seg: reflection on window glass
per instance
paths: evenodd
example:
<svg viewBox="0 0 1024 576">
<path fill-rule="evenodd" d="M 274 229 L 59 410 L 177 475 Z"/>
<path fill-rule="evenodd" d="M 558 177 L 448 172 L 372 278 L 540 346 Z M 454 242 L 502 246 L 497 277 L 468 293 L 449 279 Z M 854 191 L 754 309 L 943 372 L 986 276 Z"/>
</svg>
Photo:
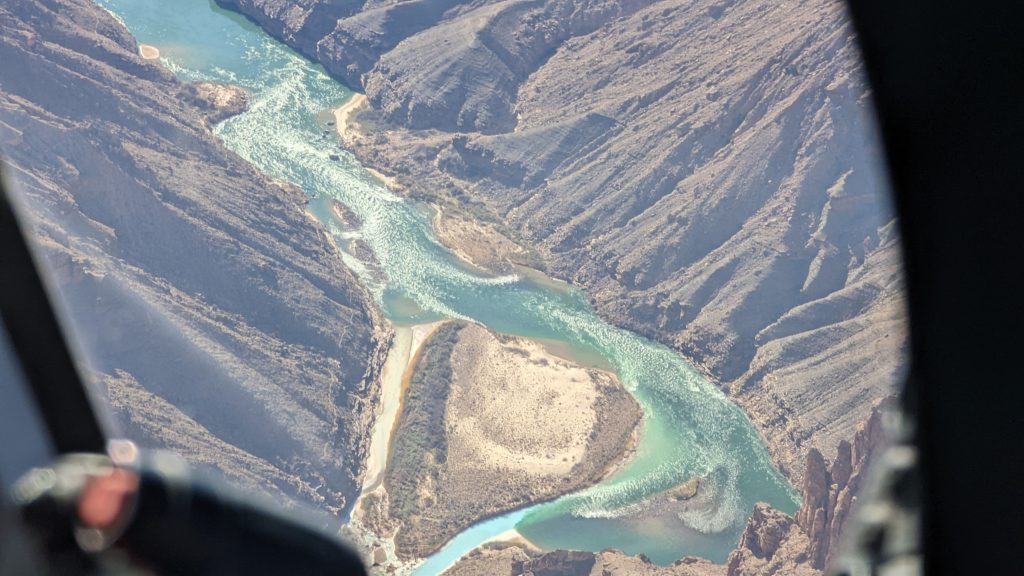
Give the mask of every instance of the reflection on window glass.
<svg viewBox="0 0 1024 576">
<path fill-rule="evenodd" d="M 0 401 L 0 436 L 3 440 L 3 449 L 0 453 L 0 485 L 5 490 L 9 490 L 15 481 L 30 468 L 46 464 L 52 455 L 49 438 L 21 371 L 15 352 L 11 346 L 5 326 L 0 319 L 0 383 L 2 383 L 2 401 Z"/>
</svg>

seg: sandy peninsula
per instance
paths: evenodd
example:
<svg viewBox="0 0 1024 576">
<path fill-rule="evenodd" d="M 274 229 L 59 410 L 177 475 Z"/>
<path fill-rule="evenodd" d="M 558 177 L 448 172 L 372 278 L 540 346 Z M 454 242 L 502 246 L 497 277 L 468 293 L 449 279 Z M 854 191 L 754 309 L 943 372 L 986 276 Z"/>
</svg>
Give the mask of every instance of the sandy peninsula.
<svg viewBox="0 0 1024 576">
<path fill-rule="evenodd" d="M 347 101 L 333 111 L 336 132 L 343 143 L 348 144 L 363 137 L 355 118 L 356 113 L 368 104 L 367 98 L 364 94 L 356 93 Z M 365 170 L 379 180 L 391 190 L 396 191 L 401 189 L 401 185 L 395 177 L 386 175 L 377 170 L 364 165 Z"/>
<path fill-rule="evenodd" d="M 152 60 L 160 58 L 160 53 L 159 49 L 154 46 L 146 44 L 139 44 L 139 53 L 143 59 Z"/>
<path fill-rule="evenodd" d="M 581 489 L 597 482 L 630 452 L 642 410 L 611 373 L 588 368 L 549 353 L 541 344 L 525 339 L 498 335 L 478 325 L 451 322 L 434 331 L 414 362 L 380 488 L 365 500 L 365 523 L 381 537 L 392 538 L 397 559 L 409 560 L 429 556 L 457 533 L 482 519 Z M 502 537 L 514 539 L 519 535 L 510 533 Z"/>
<path fill-rule="evenodd" d="M 538 551 L 542 550 L 526 538 L 516 529 L 510 529 L 486 541 L 484 544 L 498 543 L 515 545 L 521 548 Z"/>
<path fill-rule="evenodd" d="M 354 121 L 354 113 L 369 103 L 365 94 L 356 93 L 342 105 L 334 110 L 335 123 L 336 131 L 343 141 L 361 137 L 361 135 L 356 129 L 357 124 Z"/>
</svg>

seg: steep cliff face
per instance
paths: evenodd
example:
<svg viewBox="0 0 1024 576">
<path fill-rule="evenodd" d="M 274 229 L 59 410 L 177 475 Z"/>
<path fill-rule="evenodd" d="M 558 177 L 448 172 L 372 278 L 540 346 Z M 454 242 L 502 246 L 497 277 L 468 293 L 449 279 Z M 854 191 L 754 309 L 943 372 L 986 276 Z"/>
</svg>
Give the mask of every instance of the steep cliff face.
<svg viewBox="0 0 1024 576">
<path fill-rule="evenodd" d="M 866 480 L 869 463 L 885 440 L 881 421 L 884 408 L 875 407 L 867 420 L 859 425 L 852 442 L 841 441 L 837 449 L 835 457 L 829 466 L 820 452 L 815 449 L 808 451 L 801 507 L 795 517 L 795 522 L 810 539 L 809 562 L 816 568 L 825 568 L 840 552 L 840 536 L 849 520 L 861 489 Z"/>
<path fill-rule="evenodd" d="M 796 524 L 792 517 L 771 508 L 763 504 L 757 504 L 737 548 L 731 553 L 727 563 L 726 576 L 816 576 L 820 574 L 809 562 L 808 547 L 810 543 L 806 535 Z"/>
<path fill-rule="evenodd" d="M 242 8 L 267 29 L 316 57 L 338 78 L 367 92 L 372 109 L 364 114 L 367 135 L 352 145 L 364 161 L 400 178 L 413 195 L 452 205 L 452 198 L 504 226 L 542 254 L 550 271 L 584 288 L 603 317 L 673 346 L 707 371 L 749 412 L 783 471 L 799 484 L 808 448 L 831 454 L 869 412 L 871 402 L 888 394 L 899 376 L 906 339 L 898 240 L 885 192 L 867 88 L 862 80 L 852 30 L 838 1 L 803 0 L 786 4 L 713 0 L 636 2 L 603 0 L 465 1 L 448 0 L 378 1 L 346 9 L 324 36 L 290 40 L 275 14 L 296 3 L 273 0 L 254 2 L 263 9 Z M 297 4 L 324 7 L 338 3 L 312 1 Z"/>
<path fill-rule="evenodd" d="M 266 177 L 223 147 L 211 133 L 208 122 L 244 107 L 243 95 L 219 85 L 183 85 L 158 65 L 140 60 L 134 38 L 108 13 L 87 0 L 16 0 L 0 4 L 0 147 L 9 163 L 4 173 L 17 184 L 100 386 L 109 396 L 125 431 L 144 442 L 178 449 L 198 463 L 218 468 L 236 481 L 280 497 L 297 498 L 338 512 L 352 503 L 367 441 L 373 387 L 384 334 L 376 330 L 374 305 L 336 255 L 322 230 L 305 214 L 303 193 Z"/>
<path fill-rule="evenodd" d="M 857 495 L 865 483 L 872 457 L 878 455 L 885 439 L 882 424 L 882 415 L 889 406 L 887 401 L 873 405 L 869 418 L 858 426 L 851 443 L 844 440 L 839 443 L 834 459 L 829 464 L 817 449 L 811 449 L 807 455 L 802 493 L 802 505 L 793 518 L 762 504 L 757 505 L 738 546 L 727 560 L 728 576 L 818 575 L 840 555 L 842 545 L 840 536 L 852 517 L 857 504 Z"/>
<path fill-rule="evenodd" d="M 381 56 L 374 67 L 364 78 L 365 93 L 385 119 L 412 128 L 437 128 L 450 131 L 501 133 L 512 131 L 516 126 L 517 93 L 523 84 L 552 54 L 554 50 L 571 38 L 588 34 L 613 19 L 633 12 L 646 3 L 639 0 L 612 2 L 604 0 L 524 0 L 496 2 L 477 7 L 468 7 L 462 12 L 406 39 Z"/>
<path fill-rule="evenodd" d="M 640 0 L 537 0 L 469 1 L 465 0 L 359 1 L 304 0 L 296 3 L 278 0 L 217 0 L 218 4 L 239 11 L 256 21 L 269 33 L 324 64 L 328 71 L 355 88 L 364 85 L 368 96 L 389 120 L 414 128 L 436 128 L 491 133 L 509 131 L 516 125 L 515 110 L 517 88 L 567 39 L 588 34 L 614 18 L 634 12 L 647 3 Z"/>
<path fill-rule="evenodd" d="M 219 5 L 239 11 L 257 22 L 269 33 L 309 57 L 316 57 L 316 44 L 321 38 L 332 30 L 336 21 L 340 18 L 353 14 L 363 7 L 364 0 L 216 0 Z"/>
</svg>

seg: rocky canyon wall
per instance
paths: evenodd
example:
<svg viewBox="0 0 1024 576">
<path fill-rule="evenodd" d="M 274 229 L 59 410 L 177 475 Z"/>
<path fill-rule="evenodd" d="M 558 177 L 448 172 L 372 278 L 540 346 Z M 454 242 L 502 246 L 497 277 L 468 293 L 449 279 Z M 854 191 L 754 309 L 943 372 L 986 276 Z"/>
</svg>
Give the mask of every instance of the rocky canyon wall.
<svg viewBox="0 0 1024 576">
<path fill-rule="evenodd" d="M 14 0 L 0 4 L 0 147 L 7 163 L 3 172 L 15 185 L 61 293 L 99 389 L 114 406 L 121 430 L 144 444 L 176 449 L 198 465 L 215 468 L 246 488 L 284 500 L 301 501 L 342 513 L 354 501 L 368 437 L 378 367 L 388 335 L 374 326 L 380 322 L 372 301 L 340 259 L 320 226 L 305 213 L 305 196 L 299 189 L 271 180 L 221 145 L 210 130 L 210 120 L 239 111 L 245 97 L 210 98 L 232 87 L 182 84 L 158 64 L 140 59 L 135 39 L 109 13 L 87 0 Z"/>
</svg>

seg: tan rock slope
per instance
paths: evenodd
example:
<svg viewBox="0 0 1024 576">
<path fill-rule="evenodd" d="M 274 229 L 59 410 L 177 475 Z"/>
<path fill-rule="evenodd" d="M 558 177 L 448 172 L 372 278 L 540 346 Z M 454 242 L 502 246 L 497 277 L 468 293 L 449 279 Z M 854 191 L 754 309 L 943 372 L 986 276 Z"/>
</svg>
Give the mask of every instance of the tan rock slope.
<svg viewBox="0 0 1024 576">
<path fill-rule="evenodd" d="M 134 39 L 109 13 L 87 0 L 16 0 L 0 4 L 0 146 L 8 163 L 3 172 L 16 181 L 100 386 L 108 392 L 123 431 L 145 444 L 175 448 L 199 464 L 219 469 L 237 482 L 281 499 L 296 499 L 338 512 L 349 507 L 357 494 L 369 426 L 367 406 L 374 398 L 377 368 L 386 334 L 373 329 L 377 318 L 371 300 L 335 254 L 322 229 L 305 214 L 303 193 L 272 181 L 223 147 L 209 130 L 209 122 L 244 109 L 246 95 L 229 86 L 181 84 L 157 63 L 141 59 Z"/>
</svg>

